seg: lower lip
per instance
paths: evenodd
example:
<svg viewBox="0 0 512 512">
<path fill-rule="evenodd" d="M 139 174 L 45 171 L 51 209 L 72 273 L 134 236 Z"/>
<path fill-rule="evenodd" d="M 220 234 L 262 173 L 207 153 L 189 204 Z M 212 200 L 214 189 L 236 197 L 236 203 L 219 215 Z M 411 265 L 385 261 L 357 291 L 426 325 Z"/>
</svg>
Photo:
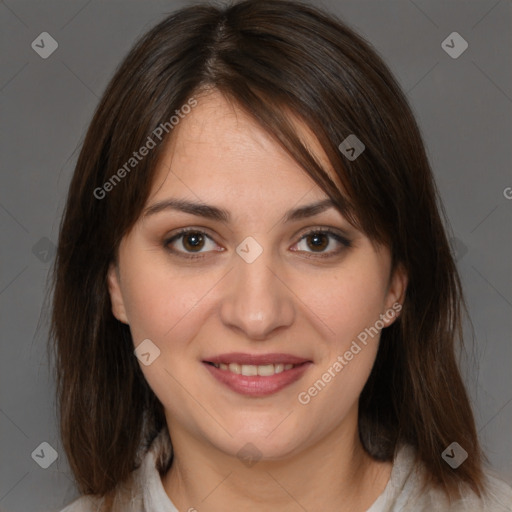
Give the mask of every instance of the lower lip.
<svg viewBox="0 0 512 512">
<path fill-rule="evenodd" d="M 203 363 L 214 378 L 228 387 L 233 391 L 243 395 L 255 397 L 262 397 L 274 394 L 289 385 L 298 380 L 312 363 L 308 362 L 295 366 L 291 369 L 269 376 L 246 376 L 234 373 L 228 370 L 223 370 L 207 363 Z"/>
</svg>

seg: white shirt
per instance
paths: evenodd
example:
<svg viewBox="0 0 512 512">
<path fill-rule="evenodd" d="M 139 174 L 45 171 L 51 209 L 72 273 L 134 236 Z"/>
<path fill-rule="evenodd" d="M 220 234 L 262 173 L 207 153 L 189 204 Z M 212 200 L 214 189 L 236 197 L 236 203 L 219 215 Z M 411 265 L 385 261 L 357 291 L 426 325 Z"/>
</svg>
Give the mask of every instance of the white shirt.
<svg viewBox="0 0 512 512">
<path fill-rule="evenodd" d="M 420 493 L 420 476 L 423 469 L 414 465 L 414 449 L 409 446 L 401 446 L 395 458 L 390 478 L 384 491 L 366 512 L 512 512 L 512 487 L 496 477 L 490 470 L 486 471 L 488 490 L 488 496 L 483 502 L 473 494 L 467 494 L 462 499 L 450 505 L 443 494 L 435 489 L 430 489 L 426 492 Z M 134 477 L 141 492 L 133 492 L 134 497 L 127 503 L 119 504 L 115 511 L 130 512 L 179 512 L 165 491 L 158 471 L 155 464 L 159 444 L 155 440 L 146 454 L 140 467 L 135 470 Z M 96 512 L 102 500 L 88 496 L 83 496 L 65 508 L 60 512 Z M 187 510 L 195 510 L 192 506 Z"/>
</svg>

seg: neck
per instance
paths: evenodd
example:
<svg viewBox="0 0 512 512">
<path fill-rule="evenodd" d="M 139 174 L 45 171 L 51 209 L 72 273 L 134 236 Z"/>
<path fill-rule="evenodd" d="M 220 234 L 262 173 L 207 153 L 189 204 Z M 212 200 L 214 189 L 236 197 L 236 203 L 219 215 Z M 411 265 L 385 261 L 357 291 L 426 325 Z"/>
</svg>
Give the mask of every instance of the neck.
<svg viewBox="0 0 512 512">
<path fill-rule="evenodd" d="M 210 512 L 225 512 L 227 502 L 230 510 L 253 512 L 263 510 L 285 512 L 295 512 L 299 510 L 318 510 L 342 512 L 365 512 L 383 491 L 389 479 L 392 464 L 374 461 L 364 450 L 360 442 L 355 421 L 355 428 L 335 430 L 315 444 L 292 456 L 277 460 L 260 460 L 249 467 L 239 459 L 191 436 L 189 432 L 172 424 L 169 429 L 175 448 L 172 467 L 162 479 L 163 485 L 168 495 L 179 510 L 198 510 Z"/>
</svg>

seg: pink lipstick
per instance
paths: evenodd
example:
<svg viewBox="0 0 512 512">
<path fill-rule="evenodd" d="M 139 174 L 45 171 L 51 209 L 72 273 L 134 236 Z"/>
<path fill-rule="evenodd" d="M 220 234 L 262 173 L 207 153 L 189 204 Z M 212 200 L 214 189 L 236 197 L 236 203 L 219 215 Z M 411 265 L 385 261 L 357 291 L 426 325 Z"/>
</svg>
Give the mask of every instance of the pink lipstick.
<svg viewBox="0 0 512 512">
<path fill-rule="evenodd" d="M 288 354 L 277 353 L 260 355 L 239 353 L 230 353 L 210 357 L 202 361 L 204 365 L 214 378 L 234 391 L 247 396 L 258 397 L 268 396 L 281 390 L 299 379 L 313 362 L 309 360 Z"/>
</svg>

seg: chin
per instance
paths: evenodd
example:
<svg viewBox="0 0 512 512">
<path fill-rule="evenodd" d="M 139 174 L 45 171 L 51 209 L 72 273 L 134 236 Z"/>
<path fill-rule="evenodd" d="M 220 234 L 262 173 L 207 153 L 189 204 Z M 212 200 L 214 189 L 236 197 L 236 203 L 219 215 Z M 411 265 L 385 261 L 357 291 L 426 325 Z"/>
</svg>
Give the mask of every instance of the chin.
<svg viewBox="0 0 512 512">
<path fill-rule="evenodd" d="M 272 440 L 267 437 L 240 433 L 238 436 L 234 436 L 229 442 L 221 446 L 216 447 L 231 456 L 238 458 L 243 462 L 248 459 L 251 461 L 260 461 L 282 460 L 291 456 L 304 446 L 300 439 L 292 439 L 288 436 L 278 437 Z"/>
<path fill-rule="evenodd" d="M 260 415 L 254 415 L 254 421 L 252 421 L 251 415 L 245 414 L 244 417 L 235 422 L 227 422 L 223 424 L 233 437 L 222 435 L 222 439 L 210 440 L 215 445 L 221 450 L 233 456 L 240 458 L 246 452 L 255 451 L 255 456 L 270 460 L 286 458 L 298 450 L 303 448 L 309 437 L 307 432 L 298 429 L 296 424 L 292 420 L 289 425 L 286 418 L 289 413 L 278 415 L 269 415 L 263 420 Z"/>
</svg>

